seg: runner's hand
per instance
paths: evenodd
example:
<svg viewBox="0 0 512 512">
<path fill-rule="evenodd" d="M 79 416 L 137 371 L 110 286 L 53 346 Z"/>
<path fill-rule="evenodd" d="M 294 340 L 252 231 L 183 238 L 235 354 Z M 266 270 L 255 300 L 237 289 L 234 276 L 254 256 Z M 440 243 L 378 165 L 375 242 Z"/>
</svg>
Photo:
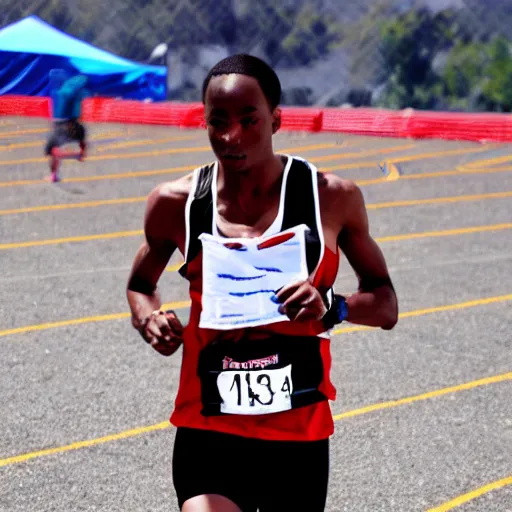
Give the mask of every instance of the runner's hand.
<svg viewBox="0 0 512 512">
<path fill-rule="evenodd" d="M 309 280 L 305 280 L 284 286 L 276 294 L 277 303 L 281 303 L 279 312 L 286 315 L 291 321 L 304 321 L 321 320 L 327 311 L 323 298 L 318 290 L 313 286 Z"/>
<path fill-rule="evenodd" d="M 156 310 L 148 317 L 143 321 L 139 331 L 144 340 L 153 347 L 156 351 L 165 356 L 170 356 L 178 349 L 183 342 L 183 326 L 173 310 L 166 311 Z"/>
</svg>

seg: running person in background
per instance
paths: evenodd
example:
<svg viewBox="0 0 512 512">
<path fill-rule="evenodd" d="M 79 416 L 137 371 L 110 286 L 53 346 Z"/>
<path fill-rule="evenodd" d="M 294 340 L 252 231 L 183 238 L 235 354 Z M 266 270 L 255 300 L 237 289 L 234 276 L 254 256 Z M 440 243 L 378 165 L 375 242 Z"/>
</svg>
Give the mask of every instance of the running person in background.
<svg viewBox="0 0 512 512">
<path fill-rule="evenodd" d="M 126 288 L 133 324 L 146 342 L 162 355 L 170 356 L 183 344 L 180 384 L 170 422 L 177 427 L 173 455 L 173 480 L 181 511 L 321 511 L 325 508 L 329 474 L 329 439 L 335 430 L 329 400 L 335 400 L 335 389 L 330 380 L 330 329 L 343 321 L 390 330 L 398 322 L 397 300 L 382 252 L 370 235 L 363 197 L 356 185 L 333 174 L 323 175 L 303 158 L 273 153 L 272 136 L 280 129 L 280 82 L 274 71 L 264 62 L 249 55 L 236 55 L 220 61 L 205 78 L 203 93 L 208 136 L 217 160 L 187 176 L 156 187 L 149 195 L 144 221 L 145 241 L 137 252 Z M 244 317 L 242 310 L 229 328 L 211 328 L 211 322 L 229 319 L 230 307 L 217 302 L 221 315 L 209 315 L 210 327 L 201 327 L 212 308 L 208 292 L 217 277 L 228 277 L 237 265 L 247 264 L 251 240 L 271 240 L 258 244 L 258 250 L 273 245 L 274 255 L 257 267 L 260 276 L 236 276 L 250 287 L 251 279 L 265 278 L 271 283 L 282 255 L 278 246 L 292 236 L 302 241 L 307 261 L 306 277 L 277 288 L 273 297 L 282 319 L 249 327 L 237 327 L 237 320 Z M 189 281 L 191 304 L 190 319 L 185 329 L 173 311 L 160 311 L 162 303 L 157 286 L 160 276 L 177 248 L 185 259 L 179 273 Z M 347 297 L 333 294 L 341 248 L 359 279 L 358 291 Z M 211 256 L 210 243 L 225 239 L 232 256 L 223 267 Z M 301 240 L 299 226 L 306 224 L 308 232 Z M 222 271 L 212 278 L 210 269 Z"/>
<path fill-rule="evenodd" d="M 45 151 L 45 155 L 50 156 L 50 181 L 55 182 L 60 181 L 59 172 L 60 161 L 63 155 L 59 148 L 67 143 L 74 141 L 78 142 L 80 147 L 79 160 L 83 161 L 86 155 L 87 144 L 86 141 L 86 129 L 79 121 L 81 110 L 82 101 L 89 94 L 85 88 L 88 78 L 82 75 L 77 75 L 65 81 L 56 93 L 56 100 L 53 106 L 53 116 L 54 128 L 46 144 Z"/>
</svg>

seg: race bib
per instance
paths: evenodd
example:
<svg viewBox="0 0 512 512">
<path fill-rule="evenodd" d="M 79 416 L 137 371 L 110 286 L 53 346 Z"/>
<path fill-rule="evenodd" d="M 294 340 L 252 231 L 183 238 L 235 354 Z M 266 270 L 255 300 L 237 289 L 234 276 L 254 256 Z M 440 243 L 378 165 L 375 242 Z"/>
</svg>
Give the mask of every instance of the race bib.
<svg viewBox="0 0 512 512">
<path fill-rule="evenodd" d="M 320 339 L 316 337 L 273 335 L 268 338 L 258 339 L 243 339 L 238 341 L 219 339 L 208 344 L 201 350 L 198 362 L 197 373 L 201 383 L 202 415 L 209 416 L 226 414 L 241 415 L 263 415 L 281 412 L 309 405 L 327 399 L 319 389 L 323 378 L 323 364 L 320 352 Z"/>
<path fill-rule="evenodd" d="M 291 398 L 293 391 L 291 364 L 283 368 L 253 371 L 229 371 L 221 372 L 217 379 L 217 385 L 222 401 L 220 409 L 221 413 L 249 415 L 266 414 L 290 410 L 292 406 Z"/>
<path fill-rule="evenodd" d="M 237 329 L 270 324 L 289 320 L 287 316 L 279 313 L 275 295 L 280 288 L 293 282 L 307 279 L 308 273 L 306 254 L 305 235 L 309 228 L 304 224 L 271 236 L 256 238 L 222 238 L 203 233 L 200 237 L 203 251 L 203 272 L 202 306 L 199 327 L 221 330 Z"/>
</svg>

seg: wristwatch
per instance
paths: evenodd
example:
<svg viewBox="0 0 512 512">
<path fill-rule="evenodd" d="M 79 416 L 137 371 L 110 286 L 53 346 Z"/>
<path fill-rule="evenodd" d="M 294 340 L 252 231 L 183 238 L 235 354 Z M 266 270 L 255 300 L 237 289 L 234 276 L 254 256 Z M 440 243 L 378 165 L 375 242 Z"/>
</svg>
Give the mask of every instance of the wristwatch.
<svg viewBox="0 0 512 512">
<path fill-rule="evenodd" d="M 322 319 L 326 329 L 330 329 L 336 325 L 343 322 L 348 317 L 348 307 L 346 299 L 344 296 L 333 293 L 332 288 L 324 299 L 327 308 L 327 312 Z"/>
</svg>

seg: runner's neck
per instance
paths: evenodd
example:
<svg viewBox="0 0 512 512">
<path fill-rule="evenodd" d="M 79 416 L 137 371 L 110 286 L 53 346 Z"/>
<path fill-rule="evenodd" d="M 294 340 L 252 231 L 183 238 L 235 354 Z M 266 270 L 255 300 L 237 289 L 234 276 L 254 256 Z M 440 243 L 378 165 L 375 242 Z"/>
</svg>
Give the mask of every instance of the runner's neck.
<svg viewBox="0 0 512 512">
<path fill-rule="evenodd" d="M 286 163 L 286 158 L 279 155 L 274 155 L 272 160 L 266 162 L 262 165 L 255 167 L 245 172 L 233 172 L 225 173 L 221 165 L 219 163 L 217 188 L 219 196 L 225 201 L 238 204 L 242 206 L 246 206 L 257 201 L 262 201 L 266 198 L 279 195 L 283 173 Z"/>
</svg>

